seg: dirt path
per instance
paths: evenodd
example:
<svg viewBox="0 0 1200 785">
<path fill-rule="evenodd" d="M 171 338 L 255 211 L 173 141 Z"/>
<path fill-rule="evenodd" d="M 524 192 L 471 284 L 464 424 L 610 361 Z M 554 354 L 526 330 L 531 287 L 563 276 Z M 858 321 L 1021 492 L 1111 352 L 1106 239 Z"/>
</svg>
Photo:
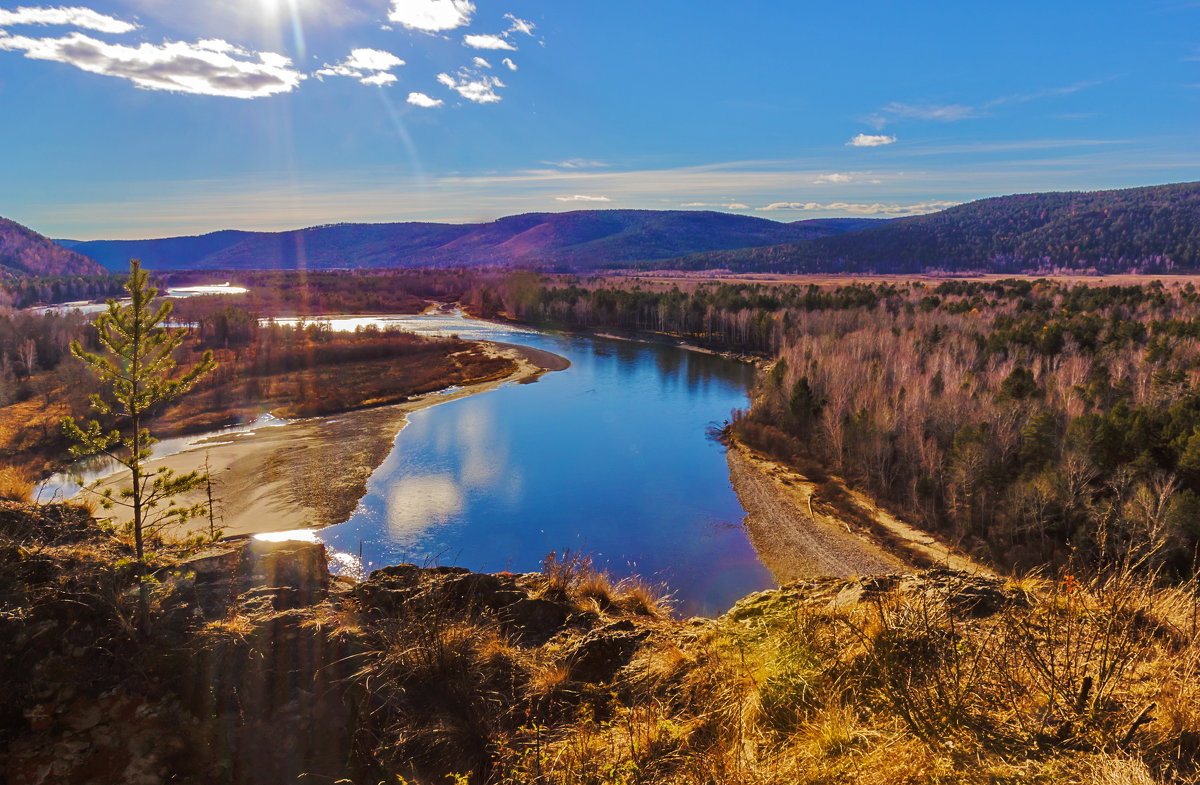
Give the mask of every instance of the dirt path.
<svg viewBox="0 0 1200 785">
<path fill-rule="evenodd" d="M 849 489 L 837 478 L 820 484 L 742 445 L 734 444 L 727 451 L 732 483 L 746 512 L 748 536 L 763 562 L 781 585 L 799 579 L 828 576 L 844 576 L 906 572 L 926 566 L 943 565 L 969 572 L 990 574 L 989 570 L 873 504 L 865 495 Z"/>
</svg>

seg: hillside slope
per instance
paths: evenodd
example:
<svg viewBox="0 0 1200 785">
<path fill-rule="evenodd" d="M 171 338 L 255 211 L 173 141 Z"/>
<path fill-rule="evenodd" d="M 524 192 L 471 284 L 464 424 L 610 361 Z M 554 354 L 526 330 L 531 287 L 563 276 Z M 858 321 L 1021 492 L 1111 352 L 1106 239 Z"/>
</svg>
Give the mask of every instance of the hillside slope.
<svg viewBox="0 0 1200 785">
<path fill-rule="evenodd" d="M 293 268 L 495 266 L 516 265 L 586 269 L 658 260 L 701 252 L 795 242 L 860 228 L 875 222 L 864 219 L 805 221 L 786 224 L 755 217 L 700 211 L 603 210 L 518 215 L 478 224 L 402 223 L 379 224 L 336 224 L 278 233 L 226 231 L 200 236 L 138 241 L 91 241 L 72 244 L 73 248 L 113 270 L 123 269 L 130 258 L 139 257 L 149 269 L 289 269 Z"/>
<path fill-rule="evenodd" d="M 1014 272 L 1060 269 L 1095 269 L 1106 272 L 1156 272 L 1200 268 L 1200 182 L 1094 192 L 1059 192 L 1006 196 L 980 200 L 926 215 L 898 219 L 862 230 L 777 246 L 704 253 L 670 261 L 665 266 L 693 269 L 726 268 L 735 270 L 885 272 L 917 272 L 928 270 Z"/>
<path fill-rule="evenodd" d="M 0 218 L 0 279 L 17 277 L 83 274 L 99 274 L 104 272 L 103 268 L 93 260 L 58 245 L 49 239 L 13 221 Z"/>
</svg>

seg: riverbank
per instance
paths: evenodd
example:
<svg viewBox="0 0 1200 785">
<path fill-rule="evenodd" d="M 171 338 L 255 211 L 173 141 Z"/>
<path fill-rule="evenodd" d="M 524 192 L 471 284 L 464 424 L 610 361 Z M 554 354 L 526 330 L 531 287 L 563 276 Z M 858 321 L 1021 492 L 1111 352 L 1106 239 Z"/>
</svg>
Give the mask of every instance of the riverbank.
<svg viewBox="0 0 1200 785">
<path fill-rule="evenodd" d="M 205 470 L 206 461 L 216 502 L 213 525 L 226 535 L 253 534 L 322 527 L 348 520 L 366 489 L 367 480 L 388 455 L 397 436 L 412 412 L 494 389 L 508 383 L 529 383 L 547 372 L 568 367 L 570 362 L 551 353 L 512 345 L 480 343 L 488 353 L 514 362 L 517 370 L 500 378 L 421 395 L 406 402 L 299 420 L 285 425 L 204 440 L 191 449 L 149 463 L 150 472 L 165 468 L 177 473 Z M 120 487 L 128 482 L 128 473 L 123 472 L 106 479 L 99 488 Z M 206 488 L 178 500 L 183 505 L 204 501 Z M 188 522 L 188 531 L 209 531 L 208 519 Z"/>
<path fill-rule="evenodd" d="M 748 536 L 759 557 L 781 585 L 802 579 L 908 573 L 918 569 L 938 566 L 975 574 L 991 574 L 990 570 L 878 507 L 862 494 L 851 490 L 835 477 L 819 483 L 737 442 L 730 445 L 727 454 L 732 485 L 747 513 L 745 523 Z"/>
</svg>

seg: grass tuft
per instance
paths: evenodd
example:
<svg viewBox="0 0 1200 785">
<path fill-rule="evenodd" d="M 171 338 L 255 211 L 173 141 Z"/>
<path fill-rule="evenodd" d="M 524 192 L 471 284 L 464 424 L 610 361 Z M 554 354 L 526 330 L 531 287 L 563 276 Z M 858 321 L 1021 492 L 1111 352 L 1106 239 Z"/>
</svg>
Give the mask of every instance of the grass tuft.
<svg viewBox="0 0 1200 785">
<path fill-rule="evenodd" d="M 24 472 L 14 467 L 0 467 L 0 500 L 27 504 L 32 503 L 33 499 L 34 484 Z"/>
</svg>

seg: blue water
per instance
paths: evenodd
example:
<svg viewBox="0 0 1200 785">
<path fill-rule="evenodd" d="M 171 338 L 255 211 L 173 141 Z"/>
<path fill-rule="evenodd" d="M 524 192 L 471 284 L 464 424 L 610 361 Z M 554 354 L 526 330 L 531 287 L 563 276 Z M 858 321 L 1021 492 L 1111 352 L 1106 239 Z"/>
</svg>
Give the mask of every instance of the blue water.
<svg viewBox="0 0 1200 785">
<path fill-rule="evenodd" d="M 638 575 L 673 590 L 680 614 L 718 614 L 747 593 L 772 585 L 771 576 L 757 559 L 741 527 L 744 512 L 731 488 L 723 448 L 706 437 L 705 428 L 745 405 L 754 370 L 747 364 L 666 346 L 510 329 L 479 321 L 437 316 L 378 319 L 409 329 L 524 344 L 563 355 L 573 363 L 569 370 L 545 374 L 537 383 L 509 386 L 418 411 L 398 436 L 393 451 L 371 477 L 367 492 L 350 521 L 316 533 L 333 549 L 361 557 L 366 571 L 394 563 L 453 564 L 484 572 L 537 570 L 548 552 L 584 553 L 616 577 Z"/>
</svg>

